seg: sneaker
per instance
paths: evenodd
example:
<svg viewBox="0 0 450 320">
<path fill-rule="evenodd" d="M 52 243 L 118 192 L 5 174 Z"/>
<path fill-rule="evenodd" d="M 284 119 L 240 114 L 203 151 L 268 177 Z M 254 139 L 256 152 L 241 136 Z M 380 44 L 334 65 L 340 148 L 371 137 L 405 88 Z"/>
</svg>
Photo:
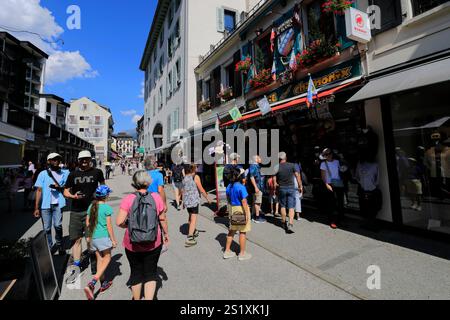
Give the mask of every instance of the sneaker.
<svg viewBox="0 0 450 320">
<path fill-rule="evenodd" d="M 231 251 L 227 252 L 224 252 L 223 257 L 223 259 L 230 259 L 236 257 L 236 253 Z"/>
<path fill-rule="evenodd" d="M 70 272 L 70 273 L 66 280 L 66 284 L 74 284 L 77 280 L 80 275 L 80 271 L 81 271 L 79 267 L 77 266 L 73 266 L 71 271 Z"/>
<path fill-rule="evenodd" d="M 293 229 L 293 225 L 292 224 L 288 224 L 287 227 L 287 231 L 286 229 L 287 233 L 291 234 L 294 233 Z"/>
<path fill-rule="evenodd" d="M 103 282 L 100 289 L 100 293 L 102 293 L 109 289 L 112 286 L 113 282 L 111 281 L 103 281 Z"/>
<path fill-rule="evenodd" d="M 94 300 L 94 296 L 95 284 L 91 281 L 84 289 L 84 291 L 88 300 Z"/>
<path fill-rule="evenodd" d="M 196 238 L 199 237 L 199 232 L 196 228 L 193 235 L 195 239 Z"/>
<path fill-rule="evenodd" d="M 246 252 L 245 253 L 244 255 L 239 255 L 238 260 L 241 261 L 249 260 L 253 257 L 252 256 L 250 253 Z"/>
<path fill-rule="evenodd" d="M 186 241 L 185 244 L 186 247 L 191 247 L 196 245 L 197 243 L 197 242 L 194 236 L 189 236 Z"/>
<path fill-rule="evenodd" d="M 295 219 L 295 220 L 300 221 L 303 219 L 299 216 L 298 215 Z"/>
<path fill-rule="evenodd" d="M 337 225 L 334 223 L 333 223 L 329 226 L 333 229 L 337 229 Z"/>
</svg>

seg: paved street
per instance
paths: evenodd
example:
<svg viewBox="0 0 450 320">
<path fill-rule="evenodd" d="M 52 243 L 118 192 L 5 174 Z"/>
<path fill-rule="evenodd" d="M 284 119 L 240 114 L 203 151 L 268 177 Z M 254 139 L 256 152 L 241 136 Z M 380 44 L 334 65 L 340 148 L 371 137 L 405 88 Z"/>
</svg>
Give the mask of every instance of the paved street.
<svg viewBox="0 0 450 320">
<path fill-rule="evenodd" d="M 267 224 L 253 224 L 249 237 L 248 250 L 254 255 L 250 261 L 240 262 L 236 260 L 224 261 L 221 255 L 225 240 L 226 231 L 224 219 L 214 219 L 212 211 L 202 206 L 198 227 L 201 232 L 198 245 L 191 248 L 184 248 L 187 212 L 178 212 L 170 204 L 168 213 L 171 242 L 170 250 L 163 254 L 160 261 L 158 299 L 164 300 L 171 299 L 324 299 L 450 299 L 450 272 L 449 247 L 443 243 L 385 230 L 377 234 L 363 233 L 349 221 L 344 229 L 332 230 L 320 221 L 320 217 L 309 213 L 301 222 L 295 221 L 294 235 L 287 235 L 269 215 Z M 120 245 L 114 252 L 109 272 L 114 278 L 114 285 L 109 291 L 98 297 L 98 300 L 122 299 L 129 300 L 131 296 L 126 284 L 129 274 L 129 266 L 123 249 Z M 119 175 L 108 181 L 113 190 L 110 203 L 117 214 L 121 198 L 133 190 L 130 185 L 131 177 Z M 29 218 L 27 213 L 19 213 L 8 218 L 23 222 L 15 232 L 19 237 L 26 238 L 36 235 L 42 228 L 41 222 Z M 367 269 L 371 264 L 381 268 L 381 290 L 368 290 L 366 283 L 368 278 Z M 72 290 L 63 285 L 60 300 L 85 300 L 83 290 Z M 82 275 L 82 287 L 88 282 L 91 276 L 89 267 Z M 64 215 L 64 235 L 68 232 L 69 214 Z M 116 228 L 116 235 L 121 243 L 124 231 Z M 173 199 L 171 187 L 167 187 L 169 202 Z M 8 235 L 7 229 L 2 228 L 1 235 Z"/>
</svg>

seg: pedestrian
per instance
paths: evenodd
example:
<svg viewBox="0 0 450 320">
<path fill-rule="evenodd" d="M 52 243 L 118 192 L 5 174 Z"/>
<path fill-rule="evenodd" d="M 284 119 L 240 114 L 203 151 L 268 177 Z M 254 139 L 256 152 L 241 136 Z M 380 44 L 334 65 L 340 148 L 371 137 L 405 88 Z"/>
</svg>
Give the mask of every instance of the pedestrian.
<svg viewBox="0 0 450 320">
<path fill-rule="evenodd" d="M 144 162 L 144 165 L 147 171 L 152 180 L 152 183 L 150 184 L 148 188 L 148 192 L 153 193 L 158 193 L 161 197 L 167 209 L 167 200 L 164 185 L 164 181 L 163 177 L 161 173 L 157 168 L 157 162 L 155 157 L 153 156 L 148 156 Z"/>
<path fill-rule="evenodd" d="M 122 163 L 121 166 L 122 171 L 122 175 L 125 175 L 126 168 L 124 163 Z"/>
<path fill-rule="evenodd" d="M 116 163 L 114 162 L 112 162 L 111 169 L 113 176 L 114 178 L 115 175 Z"/>
<path fill-rule="evenodd" d="M 269 197 L 271 213 L 274 217 L 279 215 L 279 203 L 277 189 L 275 185 L 275 180 L 274 176 L 270 176 L 267 180 L 267 189 L 269 193 Z"/>
<path fill-rule="evenodd" d="M 322 179 L 325 184 L 327 190 L 326 197 L 324 200 L 327 205 L 327 212 L 329 219 L 330 226 L 333 230 L 337 228 L 337 223 L 341 222 L 344 215 L 344 184 L 340 174 L 340 162 L 334 158 L 332 150 L 327 148 L 322 151 L 322 157 L 325 159 L 322 163 L 320 169 L 321 169 Z M 336 220 L 335 213 L 337 210 L 338 216 Z"/>
<path fill-rule="evenodd" d="M 56 153 L 52 153 L 47 156 L 48 165 L 48 169 L 40 172 L 35 184 L 36 191 L 34 217 L 39 218 L 41 216 L 44 230 L 47 236 L 47 240 L 52 253 L 58 251 L 60 255 L 65 255 L 65 251 L 63 247 L 63 235 L 62 220 L 63 222 L 62 210 L 66 205 L 66 201 L 64 197 L 64 188 L 69 175 L 69 171 L 61 169 L 59 165 L 62 159 L 60 155 Z M 52 224 L 55 231 L 55 245 L 54 247 L 52 236 Z"/>
<path fill-rule="evenodd" d="M 112 285 L 112 281 L 105 280 L 105 273 L 111 261 L 111 253 L 112 249 L 117 247 L 117 242 L 114 233 L 111 217 L 113 213 L 113 209 L 106 202 L 112 190 L 107 185 L 102 185 L 97 188 L 95 192 L 95 197 L 88 209 L 86 218 L 87 240 L 91 248 L 96 253 L 97 272 L 92 279 L 84 289 L 86 296 L 89 300 L 94 300 L 94 292 L 97 282 L 100 282 L 100 293 L 102 293 L 109 289 Z"/>
<path fill-rule="evenodd" d="M 225 189 L 231 182 L 232 175 L 234 170 L 234 168 L 242 168 L 242 166 L 238 164 L 240 159 L 240 155 L 236 153 L 232 153 L 229 157 L 231 163 L 225 165 L 223 172 L 223 177 Z"/>
<path fill-rule="evenodd" d="M 265 223 L 266 221 L 263 214 L 261 214 L 261 209 L 263 194 L 264 185 L 263 180 L 261 174 L 261 169 L 260 167 L 261 159 L 257 154 L 253 158 L 253 162 L 250 166 L 248 171 L 247 182 L 247 189 L 250 196 L 249 198 L 251 207 L 252 207 L 254 215 L 253 216 L 253 221 L 256 223 Z"/>
<path fill-rule="evenodd" d="M 25 173 L 25 177 L 23 182 L 24 184 L 24 209 L 26 209 L 26 210 L 32 207 L 32 203 L 29 199 L 32 191 L 33 185 L 33 171 L 28 171 Z"/>
<path fill-rule="evenodd" d="M 176 204 L 176 208 L 179 212 L 181 210 L 182 198 L 181 189 L 182 191 L 183 185 L 183 180 L 185 175 L 184 166 L 181 161 L 177 163 L 172 166 L 173 178 L 173 185 L 175 196 Z"/>
<path fill-rule="evenodd" d="M 107 161 L 105 164 L 105 168 L 106 180 L 109 180 L 110 179 L 111 167 L 109 163 Z"/>
<path fill-rule="evenodd" d="M 127 258 L 129 262 L 131 271 L 128 283 L 132 290 L 133 300 L 141 300 L 142 287 L 144 287 L 144 296 L 145 300 L 153 300 L 156 289 L 156 283 L 158 276 L 157 268 L 159 259 L 163 245 L 167 248 L 169 244 L 169 237 L 167 220 L 165 210 L 165 205 L 159 194 L 155 193 L 149 193 L 147 190 L 152 183 L 152 179 L 146 171 L 140 170 L 135 173 L 132 179 L 134 188 L 136 192 L 127 196 L 121 203 L 119 213 L 116 220 L 116 224 L 120 227 L 126 229 L 123 241 Z M 141 214 L 146 216 L 149 220 L 157 216 L 157 221 L 151 220 L 156 229 L 151 230 L 154 236 L 153 241 L 141 242 L 135 238 L 134 227 L 139 225 L 134 218 L 136 214 Z M 146 212 L 139 212 L 138 208 L 143 208 Z M 139 203 L 146 203 L 147 205 L 139 205 Z"/>
<path fill-rule="evenodd" d="M 184 205 L 187 209 L 189 216 L 188 222 L 189 226 L 188 236 L 184 246 L 189 247 L 193 246 L 197 244 L 196 238 L 200 235 L 196 228 L 197 218 L 199 211 L 200 199 L 200 193 L 204 196 L 209 205 L 211 201 L 208 196 L 208 195 L 202 185 L 201 179 L 196 173 L 196 166 L 197 165 L 193 164 L 188 166 L 185 170 L 185 176 L 183 180 L 183 185 L 182 194 L 184 202 Z"/>
<path fill-rule="evenodd" d="M 71 173 L 67 179 L 64 192 L 66 198 L 72 199 L 72 206 L 70 215 L 69 232 L 69 237 L 73 244 L 72 249 L 73 263 L 67 283 L 75 283 L 81 262 L 82 244 L 82 240 L 85 234 L 87 210 L 94 199 L 95 192 L 98 186 L 105 184 L 105 179 L 102 170 L 92 167 L 92 157 L 90 151 L 81 151 L 78 157 L 79 165 L 79 169 Z M 90 254 L 91 268 L 92 275 L 96 274 L 95 254 Z"/>
<path fill-rule="evenodd" d="M 294 220 L 296 199 L 295 198 L 297 190 L 301 193 L 303 193 L 303 187 L 300 173 L 297 166 L 295 164 L 287 162 L 287 156 L 285 152 L 279 152 L 279 158 L 280 162 L 276 169 L 275 185 L 279 190 L 279 200 L 283 226 L 284 226 L 286 233 L 293 233 L 293 222 Z M 296 189 L 294 181 L 294 176 L 297 181 L 298 189 Z M 288 210 L 289 220 L 288 222 L 286 218 Z"/>
<path fill-rule="evenodd" d="M 229 232 L 227 236 L 226 245 L 223 256 L 224 259 L 230 259 L 236 257 L 236 253 L 231 250 L 231 246 L 235 234 L 239 231 L 239 238 L 240 250 L 238 260 L 242 261 L 251 259 L 252 255 L 246 251 L 246 234 L 251 231 L 251 214 L 247 199 L 249 195 L 246 188 L 243 183 L 245 178 L 245 169 L 234 168 L 232 174 L 230 183 L 227 188 L 226 192 L 228 201 L 230 202 L 231 207 Z"/>
<path fill-rule="evenodd" d="M 294 174 L 293 179 L 295 187 L 295 198 L 296 202 L 295 203 L 295 218 L 297 221 L 301 221 L 302 206 L 301 203 L 304 194 L 299 191 L 299 186 L 296 178 Z M 305 182 L 302 176 L 302 168 L 300 163 L 296 162 L 295 164 L 296 168 L 302 178 L 302 183 L 304 184 Z"/>
<path fill-rule="evenodd" d="M 29 161 L 28 164 L 28 171 L 30 171 L 34 174 L 36 171 L 35 166 L 32 161 Z"/>
</svg>

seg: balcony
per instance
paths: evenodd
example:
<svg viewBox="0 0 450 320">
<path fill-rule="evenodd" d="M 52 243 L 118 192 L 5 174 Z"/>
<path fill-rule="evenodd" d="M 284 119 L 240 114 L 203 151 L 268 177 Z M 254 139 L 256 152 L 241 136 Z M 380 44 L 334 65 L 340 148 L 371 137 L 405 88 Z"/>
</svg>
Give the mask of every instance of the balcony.
<svg viewBox="0 0 450 320">
<path fill-rule="evenodd" d="M 42 68 L 42 64 L 40 62 L 34 61 L 28 61 L 27 64 L 28 66 L 33 68 L 36 69 L 41 70 Z"/>
</svg>

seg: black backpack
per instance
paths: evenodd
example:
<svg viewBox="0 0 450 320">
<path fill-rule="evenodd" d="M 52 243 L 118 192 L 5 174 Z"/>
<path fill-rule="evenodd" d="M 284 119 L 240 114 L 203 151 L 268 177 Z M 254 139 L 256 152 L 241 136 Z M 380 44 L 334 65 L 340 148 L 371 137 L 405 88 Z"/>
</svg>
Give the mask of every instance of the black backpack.
<svg viewBox="0 0 450 320">
<path fill-rule="evenodd" d="M 131 243 L 138 244 L 145 244 L 154 242 L 157 238 L 159 221 L 156 204 L 151 194 L 150 193 L 142 194 L 139 192 L 135 192 L 136 197 L 131 208 L 131 212 L 128 218 L 128 230 Z"/>
<path fill-rule="evenodd" d="M 175 165 L 173 171 L 173 178 L 175 182 L 182 182 L 183 180 L 183 172 L 182 174 L 184 167 L 181 165 Z"/>
</svg>

